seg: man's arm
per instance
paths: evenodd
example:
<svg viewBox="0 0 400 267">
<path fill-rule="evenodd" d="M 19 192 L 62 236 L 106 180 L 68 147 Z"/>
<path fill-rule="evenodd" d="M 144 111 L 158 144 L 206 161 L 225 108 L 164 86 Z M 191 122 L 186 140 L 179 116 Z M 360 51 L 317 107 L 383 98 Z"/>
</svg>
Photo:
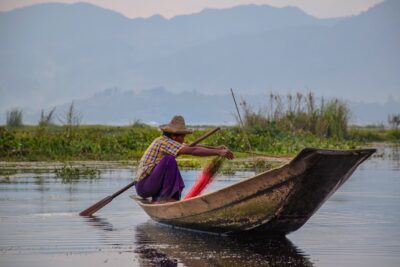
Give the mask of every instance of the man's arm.
<svg viewBox="0 0 400 267">
<path fill-rule="evenodd" d="M 183 147 L 179 150 L 178 155 L 187 154 L 187 155 L 202 156 L 220 156 L 224 157 L 228 159 L 233 159 L 234 157 L 233 153 L 228 149 L 226 147 L 222 148 L 218 148 L 214 147 L 215 148 L 209 148 L 202 146 L 197 145 L 193 147 L 185 146 Z"/>
<path fill-rule="evenodd" d="M 212 146 L 202 145 L 198 144 L 194 147 L 201 147 L 211 149 L 228 149 L 227 147 L 223 145 L 214 147 Z"/>
</svg>

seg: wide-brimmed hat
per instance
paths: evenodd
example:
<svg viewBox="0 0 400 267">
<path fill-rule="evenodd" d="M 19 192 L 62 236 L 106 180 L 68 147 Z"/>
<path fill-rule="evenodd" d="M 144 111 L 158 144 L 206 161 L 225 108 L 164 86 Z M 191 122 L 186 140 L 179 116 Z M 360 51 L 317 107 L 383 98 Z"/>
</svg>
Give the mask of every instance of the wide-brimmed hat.
<svg viewBox="0 0 400 267">
<path fill-rule="evenodd" d="M 189 134 L 193 132 L 193 130 L 186 128 L 185 123 L 185 121 L 183 117 L 179 115 L 175 115 L 177 116 L 174 116 L 170 122 L 170 123 L 162 125 L 159 127 L 163 132 L 175 134 Z"/>
</svg>

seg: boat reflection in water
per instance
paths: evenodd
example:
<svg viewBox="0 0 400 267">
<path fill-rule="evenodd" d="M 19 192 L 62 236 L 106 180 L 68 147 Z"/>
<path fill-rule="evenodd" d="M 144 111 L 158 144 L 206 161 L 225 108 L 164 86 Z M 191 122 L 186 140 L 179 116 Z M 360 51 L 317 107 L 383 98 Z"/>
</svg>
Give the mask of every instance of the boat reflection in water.
<svg viewBox="0 0 400 267">
<path fill-rule="evenodd" d="M 314 266 L 306 255 L 292 244 L 290 240 L 283 236 L 271 237 L 250 235 L 236 236 L 222 236 L 184 230 L 151 222 L 136 226 L 136 252 L 140 258 L 139 263 L 143 266 L 176 266 L 179 264 L 186 266 Z"/>
</svg>

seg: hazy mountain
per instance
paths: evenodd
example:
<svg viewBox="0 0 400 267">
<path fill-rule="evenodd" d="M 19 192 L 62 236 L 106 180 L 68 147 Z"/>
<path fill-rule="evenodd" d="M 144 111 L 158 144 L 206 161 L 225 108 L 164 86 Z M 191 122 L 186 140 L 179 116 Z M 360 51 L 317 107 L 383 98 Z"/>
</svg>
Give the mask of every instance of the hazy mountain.
<svg viewBox="0 0 400 267">
<path fill-rule="evenodd" d="M 167 90 L 163 87 L 159 87 L 148 90 L 143 90 L 139 92 L 126 91 L 116 88 L 110 88 L 97 93 L 90 97 L 81 99 L 74 101 L 74 106 L 77 112 L 81 117 L 83 124 L 104 124 L 125 125 L 130 124 L 138 120 L 147 123 L 161 124 L 169 121 L 172 116 L 178 114 L 184 115 L 187 122 L 193 124 L 231 124 L 236 123 L 236 109 L 231 95 L 229 91 L 219 95 L 209 95 L 193 91 L 187 92 L 175 93 Z M 374 103 L 368 103 L 344 100 L 348 105 L 351 111 L 351 123 L 360 125 L 373 124 L 387 124 L 387 119 L 389 114 L 400 114 L 400 101 L 397 102 L 393 99 L 388 99 L 384 104 Z M 249 94 L 244 95 L 240 94 L 236 94 L 237 101 L 239 102 L 243 99 L 256 111 L 265 112 L 268 105 L 269 93 L 265 92 L 253 95 Z M 37 124 L 40 117 L 40 110 L 35 110 L 29 109 L 24 111 L 24 122 L 30 124 Z M 63 120 L 71 102 L 56 106 L 56 113 L 58 119 Z M 55 120 L 56 124 L 61 121 Z"/>
<path fill-rule="evenodd" d="M 0 113 L 11 107 L 28 107 L 35 110 L 78 99 L 88 98 L 103 88 L 119 88 L 136 91 L 161 85 L 179 92 L 196 90 L 207 94 L 224 93 L 232 86 L 241 93 L 260 93 L 267 89 L 284 93 L 288 91 L 311 90 L 318 95 L 345 97 L 349 99 L 384 101 L 389 94 L 399 98 L 400 70 L 399 53 L 400 37 L 398 33 L 400 25 L 400 2 L 394 0 L 383 3 L 358 16 L 341 19 L 324 20 L 313 18 L 295 7 L 279 8 L 252 5 L 220 10 L 205 10 L 196 14 L 180 16 L 168 20 L 159 16 L 143 19 L 129 19 L 117 13 L 84 3 L 68 5 L 62 4 L 42 4 L 0 13 Z M 144 97 L 141 102 L 143 117 L 157 106 Z M 179 93 L 182 102 L 190 102 L 191 93 Z M 132 119 L 141 117 L 132 113 Z"/>
<path fill-rule="evenodd" d="M 371 125 L 375 124 L 376 125 L 381 124 L 388 125 L 388 116 L 391 115 L 400 114 L 400 101 L 397 101 L 390 97 L 383 103 L 369 103 L 357 101 L 350 101 L 348 102 L 351 113 L 351 120 L 352 124 L 361 125 Z"/>
<path fill-rule="evenodd" d="M 41 4 L 0 14 L 0 78 L 1 106 L 40 105 L 44 106 L 69 99 L 90 95 L 103 88 L 116 86 L 128 89 L 135 88 L 139 89 L 157 86 L 163 82 L 159 79 L 153 79 L 161 73 L 153 73 L 149 76 L 145 73 L 154 62 L 194 46 L 228 36 L 291 28 L 303 25 L 332 23 L 336 20 L 318 20 L 307 15 L 297 9 L 291 8 L 278 9 L 267 6 L 245 6 L 224 10 L 206 10 L 198 14 L 176 17 L 170 20 L 157 16 L 146 19 L 129 19 L 117 13 L 88 4 L 79 3 L 70 5 L 60 4 Z"/>
<path fill-rule="evenodd" d="M 189 92 L 175 93 L 168 91 L 162 87 L 158 87 L 148 90 L 143 90 L 137 93 L 130 91 L 125 91 L 115 88 L 107 89 L 90 97 L 74 101 L 74 106 L 79 114 L 82 116 L 82 122 L 86 124 L 113 124 L 124 125 L 132 123 L 138 120 L 148 123 L 154 123 L 158 124 L 169 121 L 172 116 L 178 114 L 183 114 L 189 123 L 204 124 L 229 124 L 235 121 L 233 114 L 234 106 L 232 99 L 230 95 L 206 95 L 195 92 Z M 38 110 L 35 111 L 31 110 L 27 112 L 26 122 L 37 123 L 40 114 Z M 61 119 L 72 102 L 69 102 L 56 107 L 56 112 Z"/>
<path fill-rule="evenodd" d="M 319 94 L 367 100 L 384 100 L 389 94 L 399 97 L 400 73 L 400 31 L 400 1 L 388 1 L 359 16 L 337 23 L 334 27 L 310 26 L 293 29 L 284 29 L 262 33 L 233 36 L 222 38 L 213 42 L 183 50 L 167 58 L 158 60 L 144 67 L 145 76 L 153 75 L 153 79 L 160 81 L 167 87 L 182 90 L 186 88 L 214 92 L 233 87 L 246 91 L 259 92 L 265 88 L 274 90 L 291 91 L 307 88 Z"/>
</svg>

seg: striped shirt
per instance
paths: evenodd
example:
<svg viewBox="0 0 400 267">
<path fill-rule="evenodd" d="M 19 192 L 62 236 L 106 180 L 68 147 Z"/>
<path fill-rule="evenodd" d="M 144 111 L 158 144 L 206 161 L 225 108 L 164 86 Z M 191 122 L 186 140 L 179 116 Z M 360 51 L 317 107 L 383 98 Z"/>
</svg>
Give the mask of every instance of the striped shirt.
<svg viewBox="0 0 400 267">
<path fill-rule="evenodd" d="M 135 180 L 139 181 L 146 177 L 146 176 L 150 174 L 154 167 L 168 154 L 176 157 L 179 151 L 184 145 L 180 143 L 175 141 L 172 139 L 165 136 L 162 136 L 155 139 L 150 145 L 145 152 L 140 161 L 139 164 Z"/>
</svg>

